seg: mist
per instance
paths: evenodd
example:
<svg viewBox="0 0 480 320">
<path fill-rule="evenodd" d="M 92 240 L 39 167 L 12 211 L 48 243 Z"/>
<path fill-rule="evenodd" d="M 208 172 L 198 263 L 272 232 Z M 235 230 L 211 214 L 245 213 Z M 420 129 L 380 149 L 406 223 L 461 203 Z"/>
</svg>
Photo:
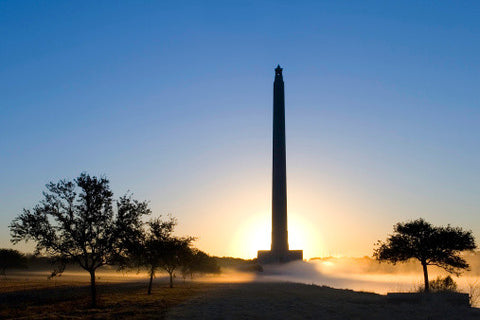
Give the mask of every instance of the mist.
<svg viewBox="0 0 480 320">
<path fill-rule="evenodd" d="M 415 261 L 394 265 L 385 263 L 380 263 L 369 257 L 327 257 L 323 258 L 315 258 L 308 261 L 297 261 L 279 265 L 263 265 L 263 272 L 244 272 L 234 268 L 222 268 L 221 275 L 208 275 L 197 277 L 196 281 L 223 282 L 293 282 L 360 291 L 372 292 L 383 294 L 390 292 L 408 292 L 417 291 L 423 284 L 424 280 L 421 265 Z M 470 266 L 470 271 L 463 272 L 459 277 L 451 275 L 461 292 L 469 292 L 471 286 L 479 283 L 480 275 L 480 253 L 468 253 L 464 255 Z M 429 266 L 429 279 L 432 280 L 439 276 L 444 277 L 449 274 L 442 269 L 434 266 Z"/>
<path fill-rule="evenodd" d="M 423 274 L 420 264 L 413 261 L 407 263 L 394 265 L 382 263 L 381 264 L 368 257 L 358 258 L 345 257 L 339 258 L 329 257 L 320 259 L 313 259 L 308 262 L 302 261 L 291 262 L 283 265 L 272 265 L 264 267 L 264 271 L 256 276 L 254 281 L 277 281 L 298 282 L 307 284 L 322 285 L 343 289 L 372 292 L 383 294 L 390 292 L 408 292 L 415 291 L 424 284 Z M 470 254 L 465 257 L 471 266 L 471 270 L 463 273 L 459 276 L 451 275 L 457 284 L 460 291 L 469 292 L 469 287 L 477 283 L 479 278 L 480 254 Z M 429 277 L 431 281 L 439 276 L 443 277 L 449 274 L 436 266 L 429 266 Z"/>
<path fill-rule="evenodd" d="M 423 283 L 423 277 L 421 265 L 415 261 L 394 265 L 385 263 L 380 263 L 369 257 L 326 257 L 312 259 L 308 261 L 296 261 L 280 265 L 263 265 L 263 271 L 256 271 L 254 261 L 249 260 L 221 258 L 225 264 L 221 266 L 221 274 L 194 274 L 193 281 L 219 283 L 258 282 L 293 282 L 323 286 L 384 294 L 391 292 L 409 292 L 416 291 Z M 471 285 L 480 284 L 480 252 L 463 254 L 470 266 L 470 271 L 463 272 L 459 277 L 451 275 L 457 284 L 460 291 L 469 292 Z M 136 270 L 128 270 L 120 271 L 115 267 L 104 267 L 99 269 L 98 280 L 104 283 L 111 283 L 129 281 L 142 281 L 148 278 L 147 273 Z M 43 281 L 49 273 L 47 266 L 39 265 L 27 270 L 12 272 L 12 275 L 19 274 L 27 276 L 29 280 Z M 60 278 L 55 278 L 52 282 L 83 281 L 89 277 L 86 273 L 72 265 Z M 428 266 L 430 280 L 448 275 L 444 270 L 434 266 Z M 183 279 L 180 272 L 176 272 L 175 283 L 192 281 L 190 277 Z M 166 281 L 167 275 L 160 272 L 156 276 L 157 281 Z"/>
</svg>

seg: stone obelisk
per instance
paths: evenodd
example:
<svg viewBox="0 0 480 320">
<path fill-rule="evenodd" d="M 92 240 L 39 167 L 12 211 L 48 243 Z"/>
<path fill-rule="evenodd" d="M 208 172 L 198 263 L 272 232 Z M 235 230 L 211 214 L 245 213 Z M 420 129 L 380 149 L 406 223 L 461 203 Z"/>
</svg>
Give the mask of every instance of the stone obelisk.
<svg viewBox="0 0 480 320">
<path fill-rule="evenodd" d="M 287 216 L 287 197 L 286 174 L 286 158 L 285 135 L 285 110 L 284 87 L 282 68 L 278 65 L 275 70 L 275 74 L 273 98 L 273 157 L 272 180 L 272 234 L 271 251 L 258 251 L 258 259 L 259 263 L 273 263 L 288 262 L 294 260 L 301 260 L 303 257 L 303 250 L 289 250 L 288 239 Z"/>
<path fill-rule="evenodd" d="M 275 74 L 273 98 L 273 152 L 272 185 L 272 235 L 271 252 L 279 256 L 284 252 L 288 251 L 287 210 L 286 164 L 285 131 L 285 110 L 284 87 L 282 68 L 278 65 L 275 70 Z"/>
</svg>

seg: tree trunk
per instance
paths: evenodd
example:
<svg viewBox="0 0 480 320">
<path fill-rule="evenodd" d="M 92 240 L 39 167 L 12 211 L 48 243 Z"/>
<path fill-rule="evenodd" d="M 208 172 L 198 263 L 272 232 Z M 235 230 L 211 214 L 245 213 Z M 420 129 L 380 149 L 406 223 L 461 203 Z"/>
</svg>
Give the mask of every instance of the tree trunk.
<svg viewBox="0 0 480 320">
<path fill-rule="evenodd" d="M 170 280 L 170 288 L 173 288 L 173 272 L 169 272 Z"/>
<path fill-rule="evenodd" d="M 92 270 L 88 272 L 90 272 L 91 280 L 90 287 L 91 285 L 91 299 L 92 304 L 91 304 L 93 308 L 97 306 L 96 296 L 96 292 L 95 275 L 95 270 Z"/>
<path fill-rule="evenodd" d="M 151 293 L 153 279 L 154 275 L 154 272 L 153 267 L 150 271 L 150 277 L 148 289 L 148 295 L 152 294 Z"/>
<path fill-rule="evenodd" d="M 426 292 L 428 293 L 430 291 L 429 288 L 429 283 L 427 267 L 427 263 L 423 261 L 422 262 L 423 271 L 424 275 L 425 291 Z"/>
</svg>

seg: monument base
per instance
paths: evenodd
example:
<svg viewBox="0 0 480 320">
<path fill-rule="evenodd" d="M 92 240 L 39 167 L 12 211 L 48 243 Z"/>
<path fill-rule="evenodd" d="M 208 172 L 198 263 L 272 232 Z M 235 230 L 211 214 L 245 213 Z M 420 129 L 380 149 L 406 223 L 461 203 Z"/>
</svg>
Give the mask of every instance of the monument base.
<svg viewBox="0 0 480 320">
<path fill-rule="evenodd" d="M 280 254 L 267 250 L 258 250 L 257 260 L 259 264 L 263 264 L 284 263 L 290 262 L 292 261 L 303 260 L 303 250 L 289 250 Z"/>
</svg>

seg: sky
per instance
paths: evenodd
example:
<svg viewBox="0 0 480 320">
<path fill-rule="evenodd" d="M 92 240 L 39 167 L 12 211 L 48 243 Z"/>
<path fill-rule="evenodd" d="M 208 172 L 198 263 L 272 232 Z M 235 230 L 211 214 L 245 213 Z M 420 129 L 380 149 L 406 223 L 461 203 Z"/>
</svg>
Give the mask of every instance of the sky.
<svg viewBox="0 0 480 320">
<path fill-rule="evenodd" d="M 284 68 L 285 91 L 289 240 L 291 249 L 303 249 L 305 258 L 324 256 L 371 256 L 375 241 L 386 238 L 395 223 L 421 217 L 435 225 L 449 224 L 472 230 L 476 238 L 480 238 L 480 59 L 480 4 L 475 1 L 130 1 L 71 1 L 0 1 L 0 214 L 0 247 L 11 247 L 8 224 L 26 208 L 31 208 L 40 201 L 47 182 L 75 178 L 82 172 L 108 176 L 116 198 L 129 191 L 139 200 L 148 200 L 155 216 L 170 214 L 178 219 L 177 234 L 197 236 L 196 246 L 212 255 L 254 258 L 257 250 L 270 248 L 272 103 L 274 69 L 278 63 Z M 32 251 L 32 243 L 15 245 L 21 251 Z"/>
</svg>

